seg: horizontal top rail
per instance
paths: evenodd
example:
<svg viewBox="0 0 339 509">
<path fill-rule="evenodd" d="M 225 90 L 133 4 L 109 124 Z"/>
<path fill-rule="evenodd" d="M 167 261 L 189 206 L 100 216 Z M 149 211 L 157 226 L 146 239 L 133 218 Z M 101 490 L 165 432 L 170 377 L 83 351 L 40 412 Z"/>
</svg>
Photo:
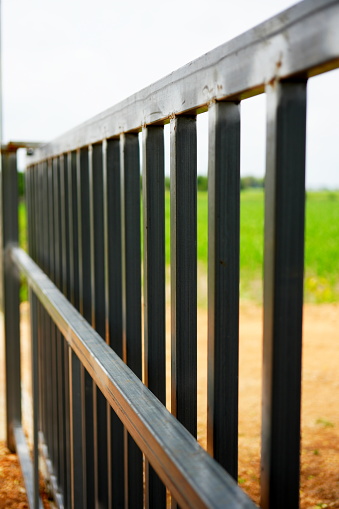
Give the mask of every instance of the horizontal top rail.
<svg viewBox="0 0 339 509">
<path fill-rule="evenodd" d="M 168 411 L 152 393 L 102 339 L 68 301 L 52 282 L 23 250 L 13 247 L 9 252 L 12 261 L 27 277 L 29 284 L 107 400 L 117 414 L 128 431 L 181 506 L 186 507 L 220 507 L 256 508 L 255 504 L 238 487 L 236 483 L 199 445 L 193 437 Z"/>
<path fill-rule="evenodd" d="M 25 141 L 10 141 L 7 143 L 2 145 L 1 148 L 2 151 L 7 152 L 5 151 L 11 152 L 11 151 L 15 152 L 19 149 L 34 149 L 39 148 L 42 144 L 42 142 L 38 142 L 34 141 L 35 142 Z"/>
<path fill-rule="evenodd" d="M 124 132 L 140 130 L 142 126 L 154 123 L 166 123 L 171 116 L 186 113 L 198 113 L 206 110 L 209 103 L 218 100 L 240 100 L 263 92 L 266 84 L 295 76 L 309 77 L 339 67 L 339 0 L 308 0 L 300 3 L 213 50 L 77 127 L 37 150 L 32 158 L 32 163 L 116 136 Z"/>
</svg>

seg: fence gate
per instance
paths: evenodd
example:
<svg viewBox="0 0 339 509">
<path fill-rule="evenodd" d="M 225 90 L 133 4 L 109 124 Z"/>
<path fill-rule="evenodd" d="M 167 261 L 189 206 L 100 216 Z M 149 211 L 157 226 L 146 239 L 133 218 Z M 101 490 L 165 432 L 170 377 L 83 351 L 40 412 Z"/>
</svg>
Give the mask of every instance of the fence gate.
<svg viewBox="0 0 339 509">
<path fill-rule="evenodd" d="M 57 506 L 70 508 L 153 507 L 214 507 L 256 507 L 237 485 L 238 437 L 239 216 L 240 212 L 240 102 L 259 93 L 267 94 L 267 153 L 265 186 L 264 307 L 261 482 L 262 508 L 297 508 L 299 504 L 300 404 L 304 237 L 306 106 L 307 79 L 339 66 L 339 2 L 331 0 L 306 0 L 228 43 L 221 46 L 50 143 L 35 149 L 26 171 L 26 202 L 28 222 L 28 254 L 18 247 L 16 151 L 23 144 L 9 144 L 2 151 L 2 222 L 7 390 L 7 441 L 10 449 L 19 453 L 31 507 L 41 507 L 37 491 L 38 457 L 46 460 Z M 209 119 L 208 208 L 208 453 L 196 442 L 197 422 L 197 115 L 207 110 Z M 28 279 L 32 336 L 33 412 L 33 461 L 32 465 L 21 422 L 19 299 L 19 273 Z M 164 125 L 170 122 L 171 372 L 171 414 L 166 410 L 165 325 L 165 244 Z M 140 225 L 142 204 L 143 229 Z"/>
</svg>

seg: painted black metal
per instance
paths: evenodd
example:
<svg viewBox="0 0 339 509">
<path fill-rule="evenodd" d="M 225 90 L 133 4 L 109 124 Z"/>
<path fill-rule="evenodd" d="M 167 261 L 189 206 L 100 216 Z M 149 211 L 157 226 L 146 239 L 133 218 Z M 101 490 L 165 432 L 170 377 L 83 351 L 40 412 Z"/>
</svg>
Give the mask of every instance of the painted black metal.
<svg viewBox="0 0 339 509">
<path fill-rule="evenodd" d="M 103 393 L 156 471 L 169 488 L 180 505 L 188 508 L 225 507 L 225 500 L 231 507 L 244 508 L 255 508 L 254 504 L 237 485 L 235 481 L 202 449 L 194 438 L 166 409 L 153 394 L 90 326 L 23 250 L 14 247 L 11 251 L 11 259 L 27 277 L 29 284 L 46 310 L 58 326 L 71 347 Z"/>
<path fill-rule="evenodd" d="M 56 327 L 55 334 L 55 357 L 56 379 L 56 407 L 57 413 L 56 417 L 57 421 L 57 463 L 56 467 L 57 471 L 57 477 L 60 484 L 64 473 L 63 456 L 63 407 L 64 409 L 63 398 L 64 395 L 62 389 L 63 381 L 61 377 L 63 374 L 61 368 L 61 342 L 62 340 L 60 331 Z M 55 264 L 54 268 L 55 272 L 55 283 L 60 290 L 61 286 L 61 262 L 62 258 L 61 253 L 61 222 L 60 199 L 60 158 L 55 158 L 53 161 L 53 165 L 52 169 L 53 173 L 53 198 L 54 220 L 54 246 Z"/>
<path fill-rule="evenodd" d="M 71 182 L 69 183 L 71 191 L 70 200 L 70 208 L 69 212 L 70 218 L 70 236 L 72 247 L 72 256 L 70 261 L 71 283 L 71 301 L 77 310 L 79 310 L 79 270 L 78 272 L 79 254 L 78 209 L 78 198 L 77 175 L 77 152 L 73 152 L 69 155 L 71 163 L 69 169 L 70 173 L 69 177 Z"/>
<path fill-rule="evenodd" d="M 70 270 L 71 264 L 70 257 L 71 259 L 70 232 L 70 218 L 69 213 L 71 198 L 71 194 L 70 179 L 69 175 L 71 171 L 70 166 L 71 168 L 70 154 L 64 154 L 63 177 L 63 187 L 64 199 L 62 213 L 63 235 L 63 293 L 70 301 L 71 297 L 71 277 Z"/>
<path fill-rule="evenodd" d="M 65 392 L 64 339 L 58 329 L 57 334 L 57 342 L 56 346 L 57 352 L 57 372 L 58 394 L 58 427 L 59 435 L 58 439 L 59 455 L 59 469 L 58 482 L 63 493 L 65 493 L 66 478 L 65 457 Z M 62 292 L 63 288 L 63 277 L 64 269 L 63 264 L 64 254 L 64 191 L 63 187 L 64 169 L 64 158 L 62 155 L 58 161 L 55 178 L 55 196 L 54 207 L 56 212 L 55 216 L 56 222 L 56 234 L 58 238 L 57 244 L 59 248 L 56 253 L 56 271 L 57 277 L 56 281 L 58 287 Z"/>
<path fill-rule="evenodd" d="M 64 413 L 63 430 L 64 441 L 63 446 L 64 462 L 64 481 L 61 485 L 65 506 L 70 508 L 71 504 L 71 426 L 70 399 L 69 360 L 70 352 L 66 340 L 62 336 L 61 349 L 62 365 L 61 367 L 64 379 L 63 386 Z M 63 155 L 63 163 L 61 166 L 61 199 L 59 207 L 61 212 L 62 248 L 62 292 L 69 300 L 71 297 L 70 250 L 70 232 L 69 205 L 71 198 L 71 190 L 69 186 L 70 160 L 70 154 Z"/>
<path fill-rule="evenodd" d="M 63 493 L 63 497 L 64 501 L 66 507 L 71 507 L 71 474 L 72 470 L 71 459 L 71 435 L 70 422 L 71 418 L 70 411 L 71 413 L 70 404 L 70 377 L 69 366 L 71 351 L 68 344 L 65 339 L 63 343 L 64 356 L 64 360 L 65 392 L 65 420 L 64 424 L 65 446 L 65 485 Z"/>
<path fill-rule="evenodd" d="M 40 393 L 39 386 L 41 381 L 40 377 L 38 339 L 38 301 L 33 293 L 29 288 L 30 314 L 31 342 L 31 367 L 32 395 L 32 408 L 33 412 L 32 419 L 33 430 L 32 435 L 32 460 L 31 464 L 32 474 L 32 480 L 27 482 L 30 487 L 26 490 L 31 489 L 33 493 L 31 507 L 38 509 L 39 503 L 39 469 L 38 435 L 40 412 L 39 404 L 40 398 Z M 25 199 L 27 215 L 27 223 L 29 226 L 27 233 L 29 251 L 32 252 L 32 247 L 34 240 L 35 230 L 34 205 L 34 196 L 32 176 L 32 170 L 26 172 L 25 181 Z"/>
<path fill-rule="evenodd" d="M 209 168 L 208 172 L 209 226 L 209 245 L 208 319 L 208 450 L 219 463 L 237 480 L 238 466 L 238 361 L 239 339 L 239 226 L 240 204 L 240 106 L 235 103 L 220 102 L 212 104 L 209 109 Z"/>
<path fill-rule="evenodd" d="M 32 383 L 33 431 L 32 438 L 33 442 L 32 451 L 32 482 L 33 502 L 31 506 L 37 509 L 39 504 L 39 486 L 38 433 L 40 417 L 40 397 L 41 392 L 39 388 L 41 381 L 41 373 L 39 365 L 39 336 L 38 332 L 39 322 L 39 303 L 32 291 L 29 289 L 30 313 L 31 343 L 31 377 Z M 25 186 L 25 198 L 27 213 L 27 223 L 29 226 L 27 234 L 28 240 L 28 247 L 30 252 L 34 251 L 33 245 L 36 233 L 35 220 L 35 210 L 36 204 L 34 199 L 33 176 L 33 171 L 26 171 Z"/>
<path fill-rule="evenodd" d="M 103 148 L 102 143 L 92 146 L 92 155 L 90 169 L 90 182 L 91 194 L 90 198 L 91 220 L 91 253 L 92 269 L 91 273 L 92 277 L 91 283 L 92 287 L 92 326 L 104 340 L 106 339 L 105 292 L 105 264 L 104 255 L 105 251 L 104 238 L 104 214 L 103 197 L 104 193 L 103 184 Z M 100 508 L 108 505 L 108 464 L 107 421 L 107 413 L 108 409 L 106 400 L 97 388 L 93 388 L 94 396 L 94 446 L 95 466 L 96 502 Z"/>
<path fill-rule="evenodd" d="M 51 372 L 50 367 L 50 342 L 49 319 L 45 309 L 41 307 L 41 341 L 43 357 L 42 361 L 43 371 L 44 397 L 42 406 L 43 412 L 43 429 L 46 434 L 46 441 L 50 448 L 51 438 L 51 428 L 50 424 L 51 408 L 51 401 L 49 388 L 51 387 L 51 383 L 50 376 Z M 48 273 L 49 269 L 48 265 L 49 239 L 50 232 L 48 222 L 48 171 L 47 160 L 39 168 L 40 176 L 39 174 L 40 183 L 36 190 L 37 194 L 41 200 L 41 206 L 40 215 L 41 227 L 39 237 L 39 250 L 38 263 Z"/>
<path fill-rule="evenodd" d="M 71 499 L 68 488 L 71 475 L 70 471 L 69 452 L 69 445 L 70 439 L 69 435 L 70 421 L 70 415 L 68 403 L 69 401 L 69 388 L 65 386 L 68 381 L 65 351 L 66 340 L 60 335 L 58 343 L 58 354 L 59 362 L 58 377 L 62 378 L 59 389 L 60 415 L 59 419 L 60 447 L 60 463 L 62 472 L 58 481 L 66 502 Z M 66 239 L 66 213 L 68 202 L 68 196 L 67 169 L 68 159 L 66 154 L 60 157 L 59 168 L 59 202 L 57 206 L 59 217 L 60 253 L 59 267 L 60 277 L 59 283 L 61 293 L 67 294 L 66 286 L 67 274 L 67 251 L 68 239 Z"/>
<path fill-rule="evenodd" d="M 183 425 L 196 437 L 197 429 L 197 152 L 196 117 L 178 117 L 171 120 L 171 160 L 170 164 L 171 180 L 171 320 L 172 347 L 171 402 L 172 412 Z"/>
<path fill-rule="evenodd" d="M 53 165 L 52 169 L 53 175 L 53 197 L 52 204 L 54 212 L 54 263 L 55 283 L 58 288 L 61 289 L 61 275 L 60 271 L 61 263 L 61 241 L 60 232 L 61 228 L 60 223 L 61 218 L 60 209 L 60 158 L 58 157 L 53 160 Z"/>
<path fill-rule="evenodd" d="M 108 342 L 118 356 L 122 359 L 123 345 L 122 300 L 122 269 L 121 196 L 120 169 L 120 139 L 107 140 L 105 155 L 107 160 L 104 166 L 104 204 L 105 213 L 106 285 L 107 321 Z M 124 429 L 120 420 L 112 409 L 109 412 L 109 439 L 110 443 L 108 449 L 111 476 L 110 483 L 110 499 L 113 507 L 124 507 L 124 501 Z"/>
<path fill-rule="evenodd" d="M 153 126 L 143 129 L 143 174 L 142 178 L 143 200 L 143 264 L 144 270 L 143 274 L 144 288 L 144 345 L 145 383 L 164 405 L 166 404 L 166 372 L 165 315 L 165 242 L 164 155 L 164 134 L 162 126 Z M 151 508 L 166 507 L 166 489 L 148 462 L 145 466 L 146 488 L 146 506 Z"/>
<path fill-rule="evenodd" d="M 263 382 L 262 447 L 261 486 L 261 504 L 264 509 L 289 507 L 290 509 L 299 507 L 300 433 L 301 360 L 302 328 L 304 239 L 305 187 L 306 97 L 306 81 L 296 82 L 275 83 L 267 87 L 267 163 L 265 183 L 266 196 L 265 209 L 265 255 L 264 278 L 264 327 Z"/>
<path fill-rule="evenodd" d="M 80 301 L 80 312 L 89 323 L 91 322 L 92 304 L 91 269 L 90 229 L 90 192 L 89 169 L 89 155 L 88 146 L 80 150 L 80 163 L 78 169 L 78 178 L 77 182 L 79 190 L 79 228 L 81 241 L 79 247 Z"/>
<path fill-rule="evenodd" d="M 123 276 L 122 280 L 123 300 L 123 359 L 136 375 L 141 379 L 141 264 L 140 237 L 140 175 L 139 142 L 137 134 L 126 134 L 121 137 L 120 146 L 121 179 L 122 235 L 122 268 Z"/>
<path fill-rule="evenodd" d="M 105 188 L 106 240 L 105 244 L 106 248 L 106 263 L 107 267 L 106 276 L 107 280 L 106 284 L 107 294 L 108 332 L 109 344 L 122 359 L 123 353 L 123 346 L 122 336 L 123 332 L 122 315 L 122 247 L 121 216 L 122 212 L 121 207 L 120 157 L 120 141 L 116 139 L 107 140 L 106 155 L 105 180 Z"/>
<path fill-rule="evenodd" d="M 223 505 L 230 495 L 232 506 L 252 506 L 227 476 L 219 486 L 219 465 L 201 454 L 192 438 L 141 383 L 140 187 L 138 131 L 144 129 L 145 293 L 145 324 L 146 382 L 153 387 L 153 353 L 162 358 L 163 320 L 162 238 L 163 148 L 161 124 L 171 121 L 172 337 L 172 409 L 194 436 L 196 431 L 196 155 L 195 114 L 209 109 L 210 120 L 209 221 L 209 450 L 236 478 L 239 232 L 239 108 L 235 103 L 211 104 L 221 100 L 239 100 L 266 91 L 268 96 L 268 137 L 266 190 L 264 357 L 262 468 L 262 506 L 267 507 L 298 507 L 300 411 L 300 380 L 304 207 L 305 83 L 299 80 L 339 66 L 339 2 L 332 0 L 308 0 L 202 57 L 35 152 L 28 180 L 29 249 L 32 257 L 82 313 L 86 323 L 20 251 L 13 250 L 15 261 L 25 270 L 43 305 L 32 302 L 32 313 L 36 313 L 40 388 L 40 423 L 54 466 L 61 480 L 66 508 L 76 504 L 76 475 L 83 475 L 88 507 L 95 507 L 94 466 L 103 451 L 105 476 L 96 475 L 97 488 L 103 480 L 105 497 L 102 504 L 138 507 L 143 503 L 142 450 L 147 457 L 145 471 L 148 476 L 148 460 L 166 483 L 179 503 L 186 506 Z M 71 496 L 70 456 L 75 457 L 81 443 L 86 459 L 83 470 L 73 470 L 73 503 Z M 108 434 L 105 419 L 93 417 L 93 395 L 105 416 L 106 398 L 114 409 L 109 412 Z M 163 402 L 163 379 L 152 388 Z M 154 506 L 151 483 L 145 493 L 146 503 Z M 75 436 L 76 421 L 81 428 L 82 441 Z M 137 373 L 135 377 L 121 361 L 120 356 Z M 47 311 L 59 325 L 64 337 L 55 328 Z M 102 339 L 90 328 L 89 323 L 94 323 Z M 105 396 L 93 387 L 92 377 Z M 124 425 L 138 445 L 127 437 Z M 14 273 L 7 265 L 5 278 Z M 94 196 L 102 198 L 97 208 Z M 201 475 L 201 463 L 208 467 Z M 118 355 L 101 339 L 108 341 Z M 14 306 L 18 308 L 16 288 Z"/>
<path fill-rule="evenodd" d="M 89 150 L 87 146 L 78 152 L 78 161 L 77 184 L 79 192 L 78 211 L 78 223 L 80 241 L 79 242 L 79 268 L 80 312 L 89 323 L 91 323 L 92 305 L 91 270 L 92 265 L 91 261 L 90 220 L 90 185 L 89 162 Z M 86 499 L 88 507 L 94 507 L 95 503 L 94 470 L 94 450 L 93 407 L 93 383 L 91 378 L 86 371 L 82 375 L 83 393 L 85 413 L 83 438 L 84 437 L 86 480 Z"/>
<path fill-rule="evenodd" d="M 21 422 L 20 352 L 20 322 L 19 299 L 19 282 L 17 276 L 7 260 L 7 251 L 10 245 L 18 243 L 18 194 L 16 152 L 7 152 L 1 154 L 2 161 L 1 176 L 1 215 L 3 270 L 3 298 L 5 341 L 5 361 L 7 382 L 6 387 L 6 413 L 7 445 L 11 451 L 15 451 L 14 422 Z"/>
<path fill-rule="evenodd" d="M 57 328 L 53 321 L 47 316 L 49 333 L 46 339 L 49 343 L 50 350 L 49 357 L 50 381 L 49 396 L 51 406 L 50 423 L 50 440 L 48 445 L 50 452 L 56 475 L 58 474 L 59 467 L 58 448 L 58 422 L 57 391 L 57 375 L 56 354 Z M 48 201 L 48 216 L 49 240 L 49 252 L 48 256 L 49 262 L 49 276 L 54 283 L 56 282 L 56 255 L 55 244 L 56 240 L 55 229 L 55 216 L 58 214 L 54 207 L 54 169 L 57 159 L 55 158 L 48 161 L 48 193 L 47 197 Z"/>
<path fill-rule="evenodd" d="M 34 200 L 34 222 L 35 226 L 34 249 L 35 260 L 39 265 L 41 262 L 42 238 L 44 234 L 43 225 L 45 211 L 44 210 L 44 202 L 43 197 L 38 191 L 43 191 L 43 183 L 42 168 L 45 163 L 39 163 L 32 169 L 33 175 L 33 187 L 34 191 L 32 199 Z M 40 412 L 40 428 L 45 430 L 45 411 L 46 407 L 45 400 L 47 387 L 46 382 L 46 375 L 45 344 L 43 340 L 44 334 L 44 312 L 40 303 L 38 305 L 38 332 L 39 354 L 40 378 L 40 396 L 39 400 Z"/>
<path fill-rule="evenodd" d="M 84 474 L 84 459 L 83 438 L 82 434 L 83 430 L 82 422 L 83 422 L 83 403 L 81 372 L 82 370 L 80 362 L 74 352 L 70 352 L 70 404 L 70 417 L 71 439 L 71 507 L 75 509 L 84 509 L 87 507 L 86 502 L 86 498 Z"/>
<path fill-rule="evenodd" d="M 44 412 L 44 430 L 46 434 L 46 442 L 48 447 L 50 448 L 51 438 L 51 433 L 50 418 L 52 410 L 51 407 L 51 400 L 48 389 L 51 385 L 50 374 L 51 376 L 50 361 L 50 339 L 49 322 L 47 313 L 43 308 L 42 315 L 42 338 L 44 358 L 43 360 L 44 370 L 44 382 L 46 389 L 44 392 L 44 402 L 43 406 Z M 42 218 L 41 241 L 39 260 L 39 264 L 48 275 L 49 273 L 48 261 L 49 245 L 49 240 L 50 232 L 48 222 L 49 213 L 48 206 L 48 173 L 47 162 L 45 162 L 41 168 L 42 192 L 41 201 L 42 199 Z"/>
<path fill-rule="evenodd" d="M 121 184 L 122 252 L 122 279 L 123 323 L 123 359 L 136 375 L 141 380 L 142 370 L 141 356 L 142 352 L 141 335 L 141 262 L 140 239 L 140 173 L 139 142 L 137 134 L 127 134 L 121 136 L 120 143 Z M 125 440 L 125 471 L 128 475 L 125 479 L 125 503 L 134 508 L 142 507 L 143 499 L 143 473 L 142 454 L 131 437 L 126 431 Z"/>
<path fill-rule="evenodd" d="M 106 339 L 105 294 L 105 260 L 104 255 L 105 251 L 104 244 L 104 231 L 103 180 L 104 176 L 103 171 L 103 149 L 102 144 L 97 144 L 92 147 L 92 167 L 90 172 L 91 202 L 91 244 L 92 276 L 92 322 L 95 329 L 104 340 Z"/>
<path fill-rule="evenodd" d="M 83 428 L 82 424 L 83 420 L 84 410 L 83 406 L 84 398 L 82 391 L 83 387 L 82 382 L 82 368 L 78 359 L 74 353 L 69 351 L 69 377 L 70 431 L 70 456 L 71 476 L 70 480 L 71 490 L 71 507 L 81 509 L 86 507 L 85 486 L 84 451 Z M 69 262 L 69 276 L 70 300 L 77 310 L 79 310 L 79 274 L 78 265 L 79 255 L 78 196 L 79 192 L 77 184 L 77 155 L 75 151 L 68 155 L 68 206 L 69 240 L 70 251 Z"/>
<path fill-rule="evenodd" d="M 162 126 L 153 126 L 143 129 L 143 177 L 142 182 L 143 192 L 144 250 L 144 306 L 145 380 L 146 385 L 150 388 L 163 404 L 165 404 L 166 394 L 165 365 L 165 206 L 164 193 L 165 189 L 164 182 L 164 135 Z"/>
<path fill-rule="evenodd" d="M 38 332 L 39 354 L 40 378 L 40 396 L 39 400 L 40 412 L 40 428 L 45 430 L 45 411 L 46 407 L 45 402 L 46 388 L 47 390 L 45 371 L 46 371 L 45 356 L 45 344 L 43 340 L 44 332 L 44 311 L 40 301 L 38 304 Z M 41 235 L 44 233 L 42 229 L 38 229 L 42 227 L 42 210 L 43 202 L 41 197 L 39 195 L 40 200 L 37 199 L 38 195 L 37 189 L 42 185 L 41 168 L 41 163 L 35 167 L 34 176 L 35 176 L 34 183 L 34 200 L 36 200 L 35 222 L 37 226 L 36 228 L 37 234 L 35 239 L 36 251 L 36 263 L 39 264 L 40 258 L 40 249 Z"/>
<path fill-rule="evenodd" d="M 37 307 L 38 302 L 36 297 L 30 289 L 30 315 L 31 337 L 31 367 L 32 385 L 33 427 L 33 432 L 32 437 L 33 441 L 32 454 L 33 463 L 32 468 L 32 483 L 33 498 L 34 502 L 30 505 L 37 509 L 38 509 L 39 501 L 39 464 L 38 441 L 39 404 L 39 375 L 38 350 L 37 319 L 38 318 Z"/>
</svg>

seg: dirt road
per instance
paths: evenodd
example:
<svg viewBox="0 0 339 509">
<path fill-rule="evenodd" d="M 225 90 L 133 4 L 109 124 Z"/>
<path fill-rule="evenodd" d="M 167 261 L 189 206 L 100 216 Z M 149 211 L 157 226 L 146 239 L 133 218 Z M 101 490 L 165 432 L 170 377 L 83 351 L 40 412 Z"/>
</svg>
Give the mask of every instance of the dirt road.
<svg viewBox="0 0 339 509">
<path fill-rule="evenodd" d="M 305 305 L 304 312 L 303 365 L 302 415 L 302 435 L 301 508 L 305 509 L 326 507 L 339 508 L 339 322 L 339 303 L 329 305 Z M 259 504 L 260 447 L 261 393 L 261 375 L 262 309 L 252 304 L 242 304 L 240 316 L 240 365 L 239 438 L 239 483 L 255 502 Z M 199 392 L 199 413 L 198 430 L 200 443 L 205 447 L 206 441 L 206 426 L 207 404 L 206 398 L 207 372 L 206 350 L 207 346 L 207 320 L 206 313 L 201 311 L 198 320 L 199 342 L 198 352 Z M 4 436 L 4 418 L 2 393 L 4 388 L 3 370 L 0 365 L 0 441 Z M 1 477 L 6 475 L 4 449 L 0 447 L 0 500 L 5 500 L 4 486 Z M 19 484 L 13 483 L 12 487 L 5 490 L 23 489 Z M 29 361 L 29 350 L 24 349 L 25 362 Z M 24 327 L 26 320 L 27 309 L 23 309 Z M 0 363 L 3 350 L 0 340 Z M 0 507 L 18 507 L 18 505 L 4 505 Z M 16 459 L 11 456 L 10 465 Z M 168 351 L 168 364 L 171 356 Z"/>
</svg>

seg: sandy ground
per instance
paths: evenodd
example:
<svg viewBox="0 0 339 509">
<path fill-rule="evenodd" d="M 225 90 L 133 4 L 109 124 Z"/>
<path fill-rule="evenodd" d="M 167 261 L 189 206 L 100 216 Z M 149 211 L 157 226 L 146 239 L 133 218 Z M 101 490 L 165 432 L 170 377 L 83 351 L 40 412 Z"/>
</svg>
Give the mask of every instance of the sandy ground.
<svg viewBox="0 0 339 509">
<path fill-rule="evenodd" d="M 304 312 L 302 432 L 302 463 L 300 499 L 302 509 L 325 507 L 339 508 L 339 406 L 338 402 L 339 386 L 339 303 L 329 305 L 305 305 Z M 259 473 L 261 400 L 261 373 L 262 309 L 252 304 L 242 304 L 240 316 L 240 372 L 239 431 L 239 483 L 255 502 L 259 504 Z M 198 426 L 199 441 L 204 447 L 206 443 L 206 408 L 207 364 L 206 360 L 207 342 L 207 317 L 205 312 L 201 311 L 198 318 L 199 343 L 198 352 L 198 371 L 199 375 L 198 392 L 199 417 Z M 3 345 L 3 340 L 0 336 L 0 440 L 5 439 Z M 19 505 L 1 505 L 1 500 L 6 500 L 6 489 L 1 477 L 4 472 L 3 458 L 8 462 L 3 448 L 0 447 L 0 507 L 19 507 Z M 27 335 L 27 308 L 23 307 L 23 332 Z M 23 347 L 24 365 L 29 361 L 30 353 L 26 343 Z M 29 377 L 25 376 L 23 387 L 24 395 L 29 393 Z M 30 421 L 27 403 L 24 407 L 25 420 Z M 16 461 L 12 454 L 10 464 Z M 18 490 L 23 487 L 18 483 Z"/>
</svg>

